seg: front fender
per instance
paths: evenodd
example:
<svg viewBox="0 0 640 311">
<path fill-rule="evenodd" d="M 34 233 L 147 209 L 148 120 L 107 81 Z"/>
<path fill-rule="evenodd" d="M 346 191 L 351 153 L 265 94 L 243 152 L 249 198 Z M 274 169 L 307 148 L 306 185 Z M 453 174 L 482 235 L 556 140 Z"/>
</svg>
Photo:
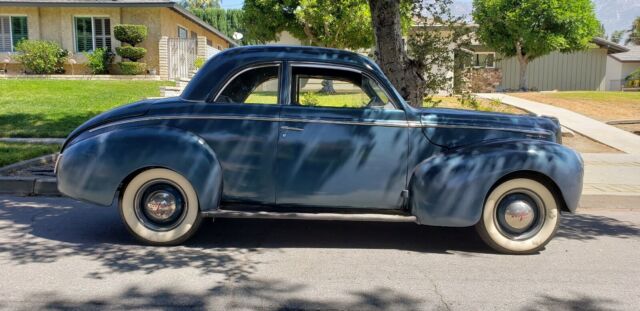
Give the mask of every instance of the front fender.
<svg viewBox="0 0 640 311">
<path fill-rule="evenodd" d="M 582 191 L 583 161 L 575 151 L 556 143 L 537 140 L 500 140 L 451 150 L 428 158 L 414 168 L 409 184 L 410 196 L 409 204 L 412 214 L 416 216 L 420 224 L 442 226 L 471 226 L 479 221 L 486 196 L 497 181 L 510 174 L 520 172 L 532 172 L 544 175 L 554 182 L 559 190 L 566 207 L 572 212 L 576 209 Z"/>
<path fill-rule="evenodd" d="M 60 192 L 71 197 L 103 205 L 111 205 L 116 192 L 123 181 L 132 174 L 143 169 L 153 167 L 162 167 L 176 171 L 186 177 L 192 184 L 196 191 L 201 209 L 205 210 L 217 207 L 220 199 L 222 186 L 222 170 L 214 152 L 200 137 L 188 132 L 168 127 L 121 128 L 103 133 L 72 144 L 64 150 L 57 167 L 58 188 Z"/>
</svg>

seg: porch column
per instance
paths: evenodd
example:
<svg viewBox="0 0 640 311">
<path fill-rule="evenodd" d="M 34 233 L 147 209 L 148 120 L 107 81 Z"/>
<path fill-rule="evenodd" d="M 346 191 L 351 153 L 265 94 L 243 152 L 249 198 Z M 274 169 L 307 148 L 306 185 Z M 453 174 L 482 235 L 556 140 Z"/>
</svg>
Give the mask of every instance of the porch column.
<svg viewBox="0 0 640 311">
<path fill-rule="evenodd" d="M 162 36 L 159 41 L 159 69 L 158 69 L 161 80 L 169 80 L 169 70 L 168 66 L 169 66 L 168 62 L 169 58 L 168 51 L 168 36 Z"/>
<path fill-rule="evenodd" d="M 204 36 L 197 36 L 197 47 L 196 58 L 201 58 L 206 60 L 207 58 L 207 38 Z"/>
</svg>

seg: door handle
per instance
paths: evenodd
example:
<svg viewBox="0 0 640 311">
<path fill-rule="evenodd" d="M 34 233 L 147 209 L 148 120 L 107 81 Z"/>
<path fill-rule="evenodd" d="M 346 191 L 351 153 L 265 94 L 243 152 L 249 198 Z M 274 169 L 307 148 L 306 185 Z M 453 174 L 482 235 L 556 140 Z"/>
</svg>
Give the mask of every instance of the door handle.
<svg viewBox="0 0 640 311">
<path fill-rule="evenodd" d="M 286 126 L 282 126 L 280 127 L 282 130 L 297 131 L 303 131 L 304 129 L 302 128 Z"/>
</svg>

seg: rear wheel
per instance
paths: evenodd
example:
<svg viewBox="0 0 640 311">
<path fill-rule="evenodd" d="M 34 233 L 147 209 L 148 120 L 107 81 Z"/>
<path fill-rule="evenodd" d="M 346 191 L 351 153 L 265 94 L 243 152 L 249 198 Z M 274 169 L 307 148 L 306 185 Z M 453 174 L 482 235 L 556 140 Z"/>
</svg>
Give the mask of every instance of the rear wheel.
<svg viewBox="0 0 640 311">
<path fill-rule="evenodd" d="M 120 201 L 120 214 L 128 230 L 138 239 L 146 244 L 157 245 L 174 245 L 179 244 L 188 239 L 197 229 L 201 221 L 201 217 L 196 193 L 190 182 L 181 175 L 168 169 L 154 168 L 142 172 L 136 176 L 127 184 Z"/>
<path fill-rule="evenodd" d="M 491 191 L 485 203 L 482 216 L 476 227 L 481 238 L 491 247 L 499 252 L 513 254 L 527 254 L 536 252 L 545 246 L 556 233 L 559 223 L 559 207 L 553 194 L 546 186 L 535 180 L 523 178 L 507 180 Z"/>
</svg>

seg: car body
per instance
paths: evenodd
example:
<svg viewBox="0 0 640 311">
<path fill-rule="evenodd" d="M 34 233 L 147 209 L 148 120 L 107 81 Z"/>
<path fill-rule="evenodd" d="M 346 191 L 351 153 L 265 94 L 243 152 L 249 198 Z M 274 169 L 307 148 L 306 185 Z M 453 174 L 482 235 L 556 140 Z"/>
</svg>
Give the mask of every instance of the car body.
<svg viewBox="0 0 640 311">
<path fill-rule="evenodd" d="M 107 206 L 118 199 L 125 222 L 137 237 L 152 244 L 176 244 L 192 234 L 202 215 L 222 215 L 223 211 L 268 212 L 275 217 L 288 213 L 309 214 L 371 214 L 409 216 L 420 224 L 436 226 L 481 226 L 488 199 L 499 186 L 510 180 L 524 181 L 491 208 L 503 211 L 490 213 L 499 231 L 508 230 L 511 242 L 524 240 L 518 224 L 511 228 L 504 216 L 523 219 L 529 230 L 552 216 L 555 231 L 560 210 L 575 212 L 582 189 L 583 163 L 576 152 L 560 144 L 560 125 L 555 118 L 513 115 L 448 109 L 416 109 L 405 102 L 376 64 L 367 58 L 352 52 L 314 47 L 252 46 L 229 49 L 214 56 L 197 72 L 180 97 L 144 100 L 106 112 L 86 122 L 70 134 L 64 145 L 56 168 L 59 190 L 68 196 Z M 160 220 L 172 212 L 191 215 L 197 219 L 179 234 L 150 238 L 154 233 L 171 231 Z M 488 243 L 500 251 L 519 253 L 537 251 L 551 236 L 520 249 Z M 527 186 L 527 180 L 544 186 L 553 198 L 516 190 Z M 161 176 L 170 170 L 178 181 Z M 136 187 L 152 187 L 146 190 L 129 189 L 135 180 Z M 147 236 L 135 231 L 137 226 L 149 231 Z M 557 211 L 543 210 L 551 205 Z M 183 221 L 182 215 L 171 222 Z M 128 208 L 136 211 L 127 216 Z M 195 212 L 186 212 L 195 205 Z"/>
</svg>

